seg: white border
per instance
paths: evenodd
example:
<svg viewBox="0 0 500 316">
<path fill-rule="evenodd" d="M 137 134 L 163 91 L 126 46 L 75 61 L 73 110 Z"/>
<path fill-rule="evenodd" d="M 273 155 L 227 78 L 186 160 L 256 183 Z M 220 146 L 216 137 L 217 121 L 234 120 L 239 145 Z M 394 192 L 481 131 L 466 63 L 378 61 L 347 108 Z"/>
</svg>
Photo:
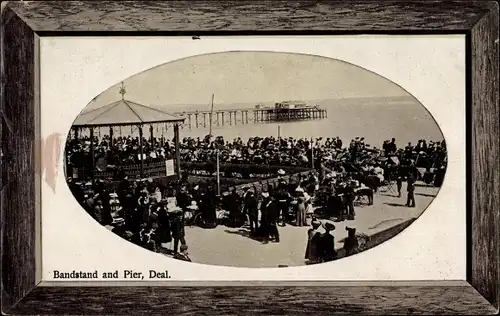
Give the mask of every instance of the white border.
<svg viewBox="0 0 500 316">
<path fill-rule="evenodd" d="M 83 212 L 67 189 L 61 165 L 55 194 L 44 182 L 42 189 L 42 244 L 43 280 L 51 280 L 51 270 L 111 271 L 127 269 L 142 270 L 171 270 L 172 280 L 220 281 L 229 280 L 440 280 L 465 279 L 465 36 L 313 36 L 272 38 L 246 37 L 212 37 L 193 42 L 190 38 L 177 39 L 169 38 L 41 38 L 41 78 L 42 138 L 54 133 L 66 134 L 74 118 L 93 97 L 125 78 L 163 63 L 192 55 L 233 50 L 263 50 L 312 54 L 340 59 L 360 66 L 379 74 L 398 84 L 418 99 L 429 110 L 440 126 L 448 143 L 449 163 L 445 184 L 431 205 L 416 222 L 396 237 L 375 248 L 352 257 L 328 264 L 280 269 L 255 269 L 222 267 L 185 263 L 168 259 L 125 242 L 98 225 Z"/>
</svg>

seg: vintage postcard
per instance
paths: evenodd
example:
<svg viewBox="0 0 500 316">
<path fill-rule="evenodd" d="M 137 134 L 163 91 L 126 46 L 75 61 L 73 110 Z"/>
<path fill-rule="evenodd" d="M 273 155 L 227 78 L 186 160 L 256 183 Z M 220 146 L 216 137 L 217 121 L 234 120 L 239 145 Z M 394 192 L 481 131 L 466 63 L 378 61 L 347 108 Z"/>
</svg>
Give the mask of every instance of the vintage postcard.
<svg viewBox="0 0 500 316">
<path fill-rule="evenodd" d="M 45 281 L 117 281 L 348 280 L 465 279 L 465 176 L 465 41 L 463 36 L 294 36 L 286 37 L 200 37 L 41 38 L 41 126 L 43 139 L 42 236 L 42 274 Z"/>
</svg>

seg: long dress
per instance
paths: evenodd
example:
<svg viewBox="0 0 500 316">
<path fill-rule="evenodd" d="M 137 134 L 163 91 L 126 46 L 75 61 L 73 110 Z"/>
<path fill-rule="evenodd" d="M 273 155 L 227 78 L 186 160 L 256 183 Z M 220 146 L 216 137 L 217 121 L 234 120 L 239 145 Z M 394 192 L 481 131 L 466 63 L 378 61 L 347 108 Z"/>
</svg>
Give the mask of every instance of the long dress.
<svg viewBox="0 0 500 316">
<path fill-rule="evenodd" d="M 267 209 L 267 205 L 269 201 L 270 200 L 263 200 L 261 204 L 261 210 L 260 208 L 261 216 L 260 221 L 259 232 L 260 236 L 265 240 L 269 238 L 269 221 Z"/>
<path fill-rule="evenodd" d="M 305 203 L 303 202 L 299 202 L 297 209 L 296 226 L 305 226 L 307 225 L 306 218 L 306 210 Z"/>
<path fill-rule="evenodd" d="M 308 232 L 309 241 L 308 239 L 308 245 L 306 249 L 306 258 L 307 260 L 308 258 L 311 263 L 316 263 L 319 261 L 320 257 L 318 252 L 319 248 L 319 244 L 321 239 L 321 233 L 314 229 L 310 229 Z"/>
<path fill-rule="evenodd" d="M 337 253 L 335 249 L 334 236 L 327 232 L 321 236 L 320 246 L 320 250 L 322 261 L 325 262 L 331 261 L 336 259 L 337 257 Z"/>
<path fill-rule="evenodd" d="M 172 240 L 171 232 L 170 221 L 168 214 L 165 208 L 161 206 L 158 210 L 158 224 L 159 224 L 157 232 L 159 242 L 162 243 L 170 243 Z"/>
</svg>

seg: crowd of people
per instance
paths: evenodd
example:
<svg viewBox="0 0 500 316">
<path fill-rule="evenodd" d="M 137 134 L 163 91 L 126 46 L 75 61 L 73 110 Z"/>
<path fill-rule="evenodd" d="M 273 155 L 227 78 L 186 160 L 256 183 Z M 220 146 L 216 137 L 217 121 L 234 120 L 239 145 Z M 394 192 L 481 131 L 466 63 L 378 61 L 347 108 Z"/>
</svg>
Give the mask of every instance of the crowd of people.
<svg viewBox="0 0 500 316">
<path fill-rule="evenodd" d="M 194 218 L 198 218 L 197 225 L 208 229 L 216 227 L 220 222 L 222 212 L 226 215 L 224 225 L 238 227 L 247 225 L 251 237 L 264 243 L 280 241 L 279 227 L 291 224 L 297 226 L 311 226 L 305 258 L 312 264 L 333 260 L 337 257 L 331 232 L 334 228 L 333 221 L 355 220 L 355 204 L 366 197 L 368 205 L 373 204 L 374 193 L 383 185 L 391 181 L 395 183 L 400 198 L 403 180 L 407 182 L 407 207 L 415 207 L 415 181 L 430 173 L 443 179 L 446 166 L 446 142 L 429 142 L 418 140 L 416 147 L 410 143 L 404 148 L 398 148 L 395 139 L 385 141 L 381 149 L 373 148 L 360 137 L 353 139 L 346 147 L 338 137 L 323 139 L 266 138 L 252 137 L 245 142 L 239 137 L 228 143 L 221 137 L 208 137 L 202 138 L 184 138 L 181 143 L 181 161 L 204 162 L 215 160 L 217 153 L 222 162 L 237 164 L 257 164 L 305 166 L 314 167 L 309 174 L 289 178 L 279 174 L 278 184 L 258 192 L 251 185 L 238 190 L 234 185 L 218 197 L 215 181 L 198 184 L 190 183 L 189 177 L 170 182 L 166 188 L 152 179 L 144 180 L 129 179 L 124 173 L 119 177 L 120 185 L 113 188 L 104 179 L 93 182 L 77 182 L 72 177 L 68 178 L 69 187 L 79 202 L 92 217 L 121 237 L 150 250 L 172 255 L 177 259 L 189 261 L 185 224 Z M 134 164 L 140 162 L 138 138 L 118 137 L 112 141 L 106 136 L 101 139 L 94 139 L 97 169 L 115 165 Z M 143 140 L 143 158 L 147 161 L 162 161 L 175 155 L 174 142 L 163 139 Z M 67 164 L 79 168 L 88 166 L 90 139 L 68 140 L 67 147 Z M 347 236 L 345 253 L 350 254 L 357 252 L 355 238 Z M 320 226 L 324 227 L 325 233 L 317 233 Z M 426 170 L 422 176 L 418 169 Z"/>
<path fill-rule="evenodd" d="M 275 188 L 271 186 L 258 194 L 249 186 L 245 186 L 241 192 L 232 187 L 221 196 L 216 196 L 214 184 L 194 185 L 181 180 L 164 187 L 149 179 L 142 181 L 123 180 L 119 189 L 109 190 L 104 181 L 80 183 L 68 179 L 68 184 L 72 192 L 82 206 L 96 221 L 112 230 L 116 234 L 125 239 L 152 251 L 170 254 L 177 259 L 189 261 L 185 224 L 191 218 L 199 214 L 202 220 L 199 224 L 206 229 L 214 228 L 219 224 L 218 212 L 224 212 L 228 214 L 224 225 L 236 227 L 248 226 L 250 237 L 266 244 L 270 242 L 280 243 L 279 228 L 288 224 L 299 226 L 308 226 L 309 222 L 316 230 L 308 232 L 308 247 L 305 258 L 311 263 L 325 262 L 336 259 L 333 238 L 329 233 L 335 226 L 328 222 L 323 223 L 326 233 L 315 236 L 317 229 L 321 224 L 314 212 L 314 195 L 318 188 L 319 182 L 318 175 L 312 171 L 309 175 L 293 178 L 288 182 L 282 179 Z"/>
<path fill-rule="evenodd" d="M 320 169 L 321 165 L 331 168 L 366 169 L 385 160 L 387 165 L 410 165 L 428 170 L 441 168 L 446 166 L 447 155 L 445 140 L 439 142 L 419 140 L 415 146 L 409 143 L 403 148 L 398 148 L 395 139 L 384 141 L 381 149 L 366 144 L 363 136 L 352 139 L 348 146 L 343 146 L 343 141 L 339 137 L 310 139 L 304 138 L 251 137 L 245 142 L 239 137 L 226 142 L 223 137 L 213 137 L 207 136 L 203 138 L 185 137 L 180 143 L 180 160 L 186 162 L 215 162 L 218 154 L 220 163 L 243 164 L 253 164 L 294 166 Z M 143 138 L 143 153 L 141 158 L 139 147 L 140 142 L 138 137 L 116 137 L 111 140 L 107 134 L 100 139 L 94 136 L 94 157 L 95 165 L 98 170 L 119 170 L 121 166 L 139 164 L 142 160 L 146 163 L 166 161 L 175 157 L 175 146 L 173 141 L 164 137 L 148 139 Z M 88 137 L 68 140 L 66 147 L 66 160 L 68 170 L 88 168 L 91 164 L 90 150 L 91 142 Z"/>
</svg>

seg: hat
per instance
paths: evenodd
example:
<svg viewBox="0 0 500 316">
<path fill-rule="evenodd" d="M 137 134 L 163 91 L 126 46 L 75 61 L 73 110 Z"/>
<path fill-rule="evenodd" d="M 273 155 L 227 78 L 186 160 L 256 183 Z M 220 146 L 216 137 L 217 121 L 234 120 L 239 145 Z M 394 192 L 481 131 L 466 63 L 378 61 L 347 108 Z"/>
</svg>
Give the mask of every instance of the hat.
<svg viewBox="0 0 500 316">
<path fill-rule="evenodd" d="M 317 227 L 321 226 L 321 222 L 317 220 L 313 220 L 311 223 L 311 224 L 313 227 Z"/>
<path fill-rule="evenodd" d="M 198 208 L 196 201 L 192 201 L 191 204 L 192 205 L 187 206 L 187 208 L 193 210 L 197 210 Z"/>
<path fill-rule="evenodd" d="M 324 229 L 328 231 L 335 230 L 335 225 L 329 222 L 324 222 L 326 223 L 322 223 L 324 224 L 322 225 Z"/>
<path fill-rule="evenodd" d="M 284 175 L 285 173 L 286 172 L 282 169 L 279 169 L 277 173 L 280 175 Z"/>
<path fill-rule="evenodd" d="M 182 208 L 178 207 L 179 206 L 175 206 L 170 208 L 167 210 L 169 213 L 176 213 L 174 214 L 180 213 L 182 212 Z"/>
<path fill-rule="evenodd" d="M 120 224 L 125 222 L 126 221 L 122 218 L 114 218 L 112 224 Z"/>
</svg>

